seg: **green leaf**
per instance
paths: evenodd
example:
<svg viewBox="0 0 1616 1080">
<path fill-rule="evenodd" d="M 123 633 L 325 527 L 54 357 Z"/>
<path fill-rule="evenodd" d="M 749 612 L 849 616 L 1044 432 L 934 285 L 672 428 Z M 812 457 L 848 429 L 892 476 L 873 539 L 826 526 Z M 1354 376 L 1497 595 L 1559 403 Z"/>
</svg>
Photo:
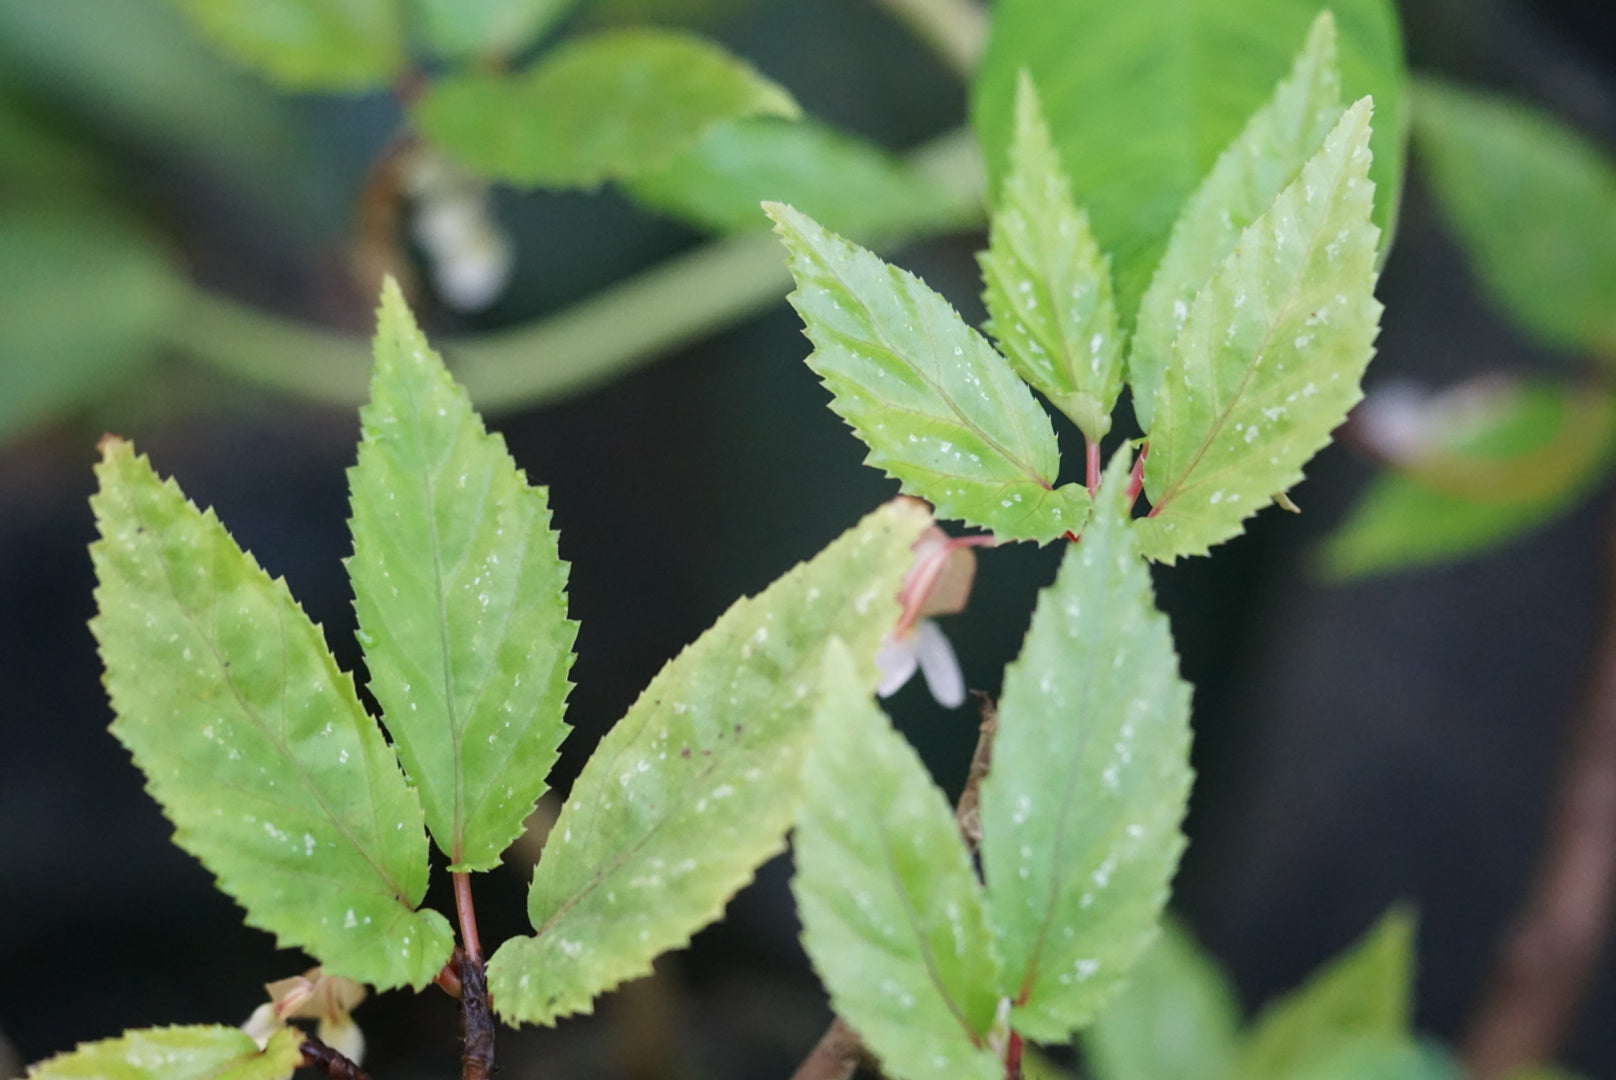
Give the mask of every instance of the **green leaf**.
<svg viewBox="0 0 1616 1080">
<path fill-rule="evenodd" d="M 1323 446 L 1360 396 L 1359 382 L 1372 353 L 1381 307 L 1374 297 L 1376 228 L 1369 222 L 1372 186 L 1368 180 L 1370 103 L 1364 99 L 1348 110 L 1301 173 L 1250 226 L 1191 305 L 1173 346 L 1174 364 L 1156 395 L 1144 477 L 1153 515 L 1138 524 L 1145 555 L 1170 562 L 1183 555 L 1199 554 L 1242 531 L 1244 519 L 1302 478 L 1302 466 Z"/>
<path fill-rule="evenodd" d="M 1017 72 L 1025 67 L 1042 93 L 1044 112 L 1080 206 L 1087 206 L 1100 247 L 1110 253 L 1119 313 L 1125 328 L 1132 328 L 1136 308 L 1183 205 L 1221 153 L 1285 75 L 1313 19 L 1327 7 L 1333 10 L 1340 32 L 1341 69 L 1348 98 L 1373 95 L 1382 119 L 1375 136 L 1376 223 L 1388 234 L 1395 214 L 1403 166 L 1405 72 L 1395 8 L 1388 0 L 1066 0 L 999 0 L 994 7 L 992 35 L 973 87 L 972 114 L 995 192 L 1006 172 Z"/>
<path fill-rule="evenodd" d="M 1408 911 L 1394 908 L 1348 951 L 1287 996 L 1267 1006 L 1257 1020 L 1234 1073 L 1243 1080 L 1278 1080 L 1291 1077 L 1295 1069 L 1335 1053 L 1354 1040 L 1368 1037 L 1403 1038 L 1409 1031 L 1414 958 L 1413 949 L 1414 922 Z"/>
<path fill-rule="evenodd" d="M 628 194 L 644 205 L 717 232 L 736 232 L 765 225 L 759 202 L 769 200 L 794 204 L 838 232 L 865 238 L 888 238 L 947 227 L 962 220 L 977 208 L 967 205 L 876 145 L 811 121 L 791 122 L 767 118 L 724 123 L 712 129 L 700 143 L 662 168 L 637 177 L 627 185 Z"/>
<path fill-rule="evenodd" d="M 779 851 L 796 808 L 801 755 L 811 720 L 819 659 L 831 634 L 842 636 L 859 657 L 862 686 L 875 686 L 873 655 L 899 614 L 894 599 L 912 559 L 910 548 L 931 518 L 913 503 L 896 502 L 869 516 L 811 560 L 783 576 L 756 598 L 739 600 L 700 639 L 664 668 L 591 755 L 550 835 L 532 883 L 527 910 L 537 934 L 506 941 L 489 963 L 489 984 L 498 1013 L 511 1023 L 551 1023 L 562 1015 L 589 1010 L 593 997 L 649 970 L 654 956 L 686 943 L 693 932 L 713 920 L 764 859 Z"/>
<path fill-rule="evenodd" d="M 1286 1080 L 1465 1080 L 1466 1074 L 1446 1052 L 1437 1047 L 1418 1043 L 1408 1038 L 1369 1037 L 1356 1039 L 1287 1073 Z"/>
<path fill-rule="evenodd" d="M 1336 32 L 1333 18 L 1326 11 L 1317 17 L 1290 76 L 1261 110 L 1254 114 L 1185 206 L 1142 302 L 1128 365 L 1134 411 L 1145 432 L 1152 428 L 1154 395 L 1174 361 L 1172 345 L 1193 300 L 1234 247 L 1244 230 L 1263 214 L 1317 152 L 1343 112 L 1339 74 L 1336 69 Z"/>
<path fill-rule="evenodd" d="M 488 433 L 415 324 L 395 283 L 390 280 L 382 296 L 371 401 L 361 412 L 363 436 L 352 472 L 354 554 L 348 564 L 373 692 L 406 771 L 421 799 L 427 827 L 456 870 L 485 870 L 494 867 L 541 795 L 566 733 L 563 715 L 577 626 L 566 616 L 566 566 L 561 560 L 544 489 L 529 487 L 499 436 Z"/>
<path fill-rule="evenodd" d="M 100 613 L 92 620 L 116 717 L 111 728 L 146 775 L 149 790 L 176 826 L 175 841 L 216 874 L 220 888 L 244 906 L 248 923 L 274 933 L 281 945 L 304 947 L 335 973 L 384 988 L 425 985 L 440 970 L 452 947 L 450 927 L 437 912 L 415 910 L 427 888 L 428 860 L 420 808 L 380 730 L 359 704 L 350 678 L 338 670 L 319 633 L 279 579 L 273 580 L 235 544 L 213 514 L 197 511 L 172 481 L 162 482 L 126 441 L 103 439 L 99 492 L 91 501 L 102 537 L 92 545 Z"/>
<path fill-rule="evenodd" d="M 958 518 L 993 531 L 997 539 L 1047 541 L 1081 528 L 1091 503 L 1082 485 L 1055 486 L 1060 456 L 1050 420 L 1008 363 L 941 298 L 920 280 L 826 230 L 789 206 L 765 205 L 789 251 L 797 288 L 790 297 L 816 349 L 807 361 L 833 395 L 832 407 L 871 449 L 865 462 L 900 480 L 904 491 L 930 500 L 940 518 Z"/>
<path fill-rule="evenodd" d="M 174 0 L 195 26 L 225 54 L 285 86 L 293 89 L 358 91 L 384 87 L 403 70 L 407 59 L 401 15 L 395 0 Z"/>
<path fill-rule="evenodd" d="M 579 0 L 410 0 L 414 15 L 427 44 L 436 55 L 453 58 L 505 58 L 523 49 L 551 28 L 577 6 Z"/>
<path fill-rule="evenodd" d="M 1234 991 L 1215 963 L 1182 927 L 1169 918 L 1163 925 L 1161 934 L 1141 958 L 1120 991 L 1104 1006 L 1083 1036 L 1083 1050 L 1097 1080 L 1234 1080 L 1232 1069 L 1238 1038 L 1239 1010 Z"/>
<path fill-rule="evenodd" d="M 1506 1080 L 1580 1080 L 1580 1075 L 1553 1065 L 1534 1065 L 1512 1071 L 1507 1075 Z"/>
<path fill-rule="evenodd" d="M 1069 547 L 1054 585 L 1041 593 L 1021 654 L 1006 671 L 991 771 L 981 790 L 982 856 L 993 923 L 999 930 L 1014 1028 L 1038 1042 L 1062 1042 L 1091 1019 L 1153 939 L 1183 844 L 1180 828 L 1189 788 L 1189 686 L 1180 678 L 1167 619 L 1155 609 L 1148 565 L 1141 559 L 1123 499 L 1129 461 L 1120 453 L 1110 467 L 1093 520 L 1078 543 Z"/>
<path fill-rule="evenodd" d="M 1086 213 L 1077 210 L 1041 113 L 1036 90 L 1024 71 L 1018 89 L 1014 138 L 1010 151 L 1010 170 L 991 220 L 989 249 L 979 255 L 990 322 L 988 327 L 1016 372 L 1076 423 L 1092 443 L 1110 431 L 1112 409 L 1122 387 L 1121 344 L 1107 263 L 1094 240 Z"/>
<path fill-rule="evenodd" d="M 796 875 L 792 883 L 803 925 L 803 944 L 830 993 L 833 1007 L 881 1060 L 884 1073 L 900 1080 L 996 1080 L 1005 1068 L 986 1042 L 995 1020 L 1000 971 L 986 919 L 983 894 L 951 808 L 910 745 L 895 731 L 860 682 L 853 658 L 838 638 L 827 651 L 820 677 L 823 694 L 814 727 L 815 738 L 803 766 L 803 803 L 795 833 Z"/>
<path fill-rule="evenodd" d="M 117 1037 L 84 1045 L 29 1068 L 29 1080 L 281 1080 L 301 1065 L 303 1032 L 289 1027 L 276 1032 L 261 1052 L 250 1037 L 237 1028 L 201 1025 L 134 1030 Z"/>
<path fill-rule="evenodd" d="M 1321 553 L 1323 571 L 1335 578 L 1350 578 L 1475 554 L 1498 546 L 1549 521 L 1588 492 L 1608 472 L 1616 446 L 1616 398 L 1606 391 L 1542 380 L 1507 385 L 1478 402 L 1479 406 L 1454 424 L 1432 415 L 1425 431 L 1434 445 L 1425 453 L 1376 478 Z"/>
<path fill-rule="evenodd" d="M 150 231 L 123 215 L 93 202 L 65 202 L 61 204 L 17 203 L 0 210 L 0 439 L 13 436 L 65 409 L 107 393 L 123 371 L 152 352 L 182 294 L 182 284 L 166 249 Z"/>
<path fill-rule="evenodd" d="M 591 187 L 609 179 L 626 179 L 663 166 L 697 143 L 718 123 L 756 115 L 798 116 L 798 108 L 788 93 L 715 44 L 685 33 L 646 29 L 611 31 L 567 41 L 521 74 L 477 73 L 446 76 L 434 81 L 413 107 L 412 119 L 422 133 L 476 175 L 525 185 Z"/>
<path fill-rule="evenodd" d="M 1413 131 L 1418 153 L 1440 207 L 1464 245 L 1478 277 L 1497 303 L 1526 329 L 1556 347 L 1598 354 L 1606 362 L 1616 363 L 1616 187 L 1616 160 L 1606 151 L 1551 116 L 1523 104 L 1488 96 L 1435 80 L 1422 80 L 1416 89 Z"/>
</svg>

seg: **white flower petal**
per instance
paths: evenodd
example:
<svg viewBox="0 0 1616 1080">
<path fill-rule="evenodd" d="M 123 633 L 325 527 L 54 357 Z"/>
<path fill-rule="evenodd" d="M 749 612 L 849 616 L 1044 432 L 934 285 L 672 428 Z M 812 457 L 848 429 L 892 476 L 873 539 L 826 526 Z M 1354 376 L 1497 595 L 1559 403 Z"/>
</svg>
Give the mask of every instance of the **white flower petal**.
<svg viewBox="0 0 1616 1080">
<path fill-rule="evenodd" d="M 965 701 L 965 687 L 962 672 L 950 642 L 937 624 L 929 620 L 919 620 L 911 636 L 914 643 L 914 651 L 929 690 L 936 701 L 947 708 L 956 708 Z"/>
<path fill-rule="evenodd" d="M 904 685 L 916 672 L 919 661 L 916 651 L 917 635 L 912 631 L 901 638 L 885 641 L 874 658 L 880 677 L 876 693 L 881 697 L 889 697 Z"/>
<path fill-rule="evenodd" d="M 317 1026 L 317 1035 L 322 1042 L 339 1052 L 356 1064 L 362 1064 L 365 1050 L 365 1040 L 360 1028 L 351 1018 L 345 1017 L 339 1020 L 321 1019 Z"/>
</svg>

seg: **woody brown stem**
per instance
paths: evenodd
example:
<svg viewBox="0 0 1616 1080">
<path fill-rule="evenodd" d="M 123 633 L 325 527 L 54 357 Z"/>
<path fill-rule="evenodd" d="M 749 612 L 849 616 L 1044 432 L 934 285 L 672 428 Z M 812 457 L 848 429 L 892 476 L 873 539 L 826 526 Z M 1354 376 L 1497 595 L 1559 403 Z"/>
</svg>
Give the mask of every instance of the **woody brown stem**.
<svg viewBox="0 0 1616 1080">
<path fill-rule="evenodd" d="M 352 1060 L 314 1036 L 308 1034 L 300 1047 L 303 1057 L 303 1066 L 318 1070 L 334 1080 L 370 1080 L 369 1076 Z"/>
<path fill-rule="evenodd" d="M 463 1046 L 462 1080 L 487 1080 L 493 1074 L 495 1057 L 495 1027 L 489 999 L 483 962 L 462 949 L 456 949 L 455 959 L 461 983 Z"/>
</svg>

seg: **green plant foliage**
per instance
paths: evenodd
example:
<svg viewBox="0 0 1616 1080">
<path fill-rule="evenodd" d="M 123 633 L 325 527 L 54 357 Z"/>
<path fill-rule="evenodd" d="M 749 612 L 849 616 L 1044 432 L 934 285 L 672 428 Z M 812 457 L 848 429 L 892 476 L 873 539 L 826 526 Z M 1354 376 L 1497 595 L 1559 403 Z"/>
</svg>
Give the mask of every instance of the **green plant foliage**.
<svg viewBox="0 0 1616 1080">
<path fill-rule="evenodd" d="M 910 548 L 931 517 L 915 504 L 893 503 L 869 516 L 811 560 L 783 576 L 756 598 L 737 601 L 702 637 L 667 665 L 602 741 L 580 775 L 550 835 L 532 883 L 527 910 L 537 935 L 507 940 L 488 964 L 490 988 L 499 1014 L 512 1023 L 550 1023 L 560 1016 L 589 1009 L 595 996 L 649 970 L 652 959 L 712 920 L 762 861 L 779 850 L 796 809 L 801 753 L 810 728 L 819 660 L 830 635 L 841 636 L 860 659 L 860 686 L 874 688 L 873 655 L 897 617 L 896 594 L 912 559 Z"/>
<path fill-rule="evenodd" d="M 815 348 L 807 362 L 833 394 L 832 407 L 871 449 L 865 462 L 900 480 L 904 491 L 932 501 L 939 517 L 958 518 L 993 531 L 997 539 L 1047 541 L 1081 528 L 1090 508 L 1090 496 L 1080 484 L 1056 485 L 1060 454 L 1049 418 L 1003 357 L 942 298 L 914 276 L 829 232 L 789 206 L 765 205 L 789 251 L 797 288 L 790 297 Z"/>
<path fill-rule="evenodd" d="M 1000 972 L 986 920 L 983 893 L 950 807 L 910 745 L 893 729 L 859 680 L 853 657 L 837 638 L 826 652 L 820 682 L 823 689 L 812 747 L 803 765 L 804 801 L 795 832 L 796 875 L 792 886 L 804 926 L 803 943 L 829 991 L 834 1008 L 882 1061 L 884 1072 L 900 1080 L 993 1080 L 1004 1075 L 1004 1067 L 986 1041 L 995 1021 Z"/>
<path fill-rule="evenodd" d="M 1305 1064 L 1286 1074 L 1287 1080 L 1465 1080 L 1466 1074 L 1448 1054 L 1435 1047 L 1419 1043 L 1409 1038 L 1368 1037 L 1356 1040 L 1317 1060 Z"/>
<path fill-rule="evenodd" d="M 96 202 L 16 204 L 0 209 L 0 439 L 8 438 L 70 406 L 104 394 L 126 368 L 151 353 L 182 294 L 182 283 L 161 241 L 130 218 Z"/>
<path fill-rule="evenodd" d="M 1097 441 L 1110 430 L 1112 410 L 1122 387 L 1122 354 L 1107 262 L 1095 242 L 1085 213 L 1077 209 L 1042 116 L 1036 90 L 1024 72 L 1018 87 L 1010 169 L 991 220 L 989 249 L 979 255 L 991 331 L 1016 373 L 1076 423 L 1090 441 Z"/>
<path fill-rule="evenodd" d="M 1189 686 L 1180 678 L 1167 620 L 1155 609 L 1149 573 L 1130 528 L 1123 493 L 1127 481 L 1128 457 L 1119 453 L 1108 473 L 1093 520 L 1078 543 L 1069 547 L 1054 585 L 1041 594 L 1020 657 L 1006 670 L 992 770 L 981 788 L 982 857 L 993 921 L 998 929 L 1015 1029 L 1040 1042 L 1061 1042 L 1089 1020 L 1153 939 L 1184 841 L 1179 830 L 1189 790 Z"/>
<path fill-rule="evenodd" d="M 717 125 L 697 146 L 657 170 L 630 180 L 626 191 L 642 204 L 719 233 L 755 229 L 766 223 L 758 204 L 768 199 L 797 206 L 835 231 L 866 239 L 887 239 L 959 222 L 976 212 L 879 147 L 818 123 L 762 118 Z"/>
<path fill-rule="evenodd" d="M 441 56 L 456 58 L 479 57 L 507 57 L 531 43 L 576 7 L 580 0 L 409 0 L 421 34 L 432 51 Z"/>
<path fill-rule="evenodd" d="M 1323 571 L 1334 578 L 1348 578 L 1406 568 L 1489 550 L 1551 520 L 1606 475 L 1616 448 L 1616 400 L 1606 391 L 1543 380 L 1513 385 L 1485 401 L 1482 409 L 1447 425 L 1434 415 L 1425 432 L 1433 442 L 1430 451 L 1374 479 L 1348 518 L 1320 553 Z"/>
<path fill-rule="evenodd" d="M 1241 1054 L 1234 1075 L 1244 1080 L 1279 1080 L 1297 1075 L 1304 1066 L 1325 1064 L 1328 1058 L 1361 1039 L 1405 1040 L 1409 1028 L 1414 959 L 1413 950 L 1414 921 L 1407 911 L 1395 908 L 1348 951 L 1287 996 L 1267 1006 L 1260 1015 Z M 1357 1075 L 1328 1072 L 1322 1075 Z"/>
<path fill-rule="evenodd" d="M 1594 353 L 1607 362 L 1616 363 L 1616 187 L 1616 165 L 1609 153 L 1542 111 L 1433 80 L 1422 80 L 1416 90 L 1413 128 L 1418 153 L 1439 204 L 1467 250 L 1477 274 L 1495 300 L 1530 332 L 1561 348 Z"/>
<path fill-rule="evenodd" d="M 795 118 L 799 109 L 786 91 L 716 45 L 686 33 L 647 29 L 610 31 L 567 41 L 520 74 L 472 73 L 446 76 L 434 81 L 411 110 L 414 123 L 425 136 L 478 176 L 526 185 L 592 187 L 604 181 L 626 179 L 664 166 L 700 141 L 716 124 L 749 116 L 771 115 Z"/>
<path fill-rule="evenodd" d="M 290 1026 L 275 1033 L 261 1052 L 250 1037 L 237 1028 L 199 1025 L 135 1030 L 118 1037 L 84 1045 L 30 1068 L 29 1080 L 282 1080 L 301 1064 L 303 1034 Z"/>
<path fill-rule="evenodd" d="M 1273 98 L 1249 120 L 1239 136 L 1226 149 L 1186 205 L 1174 227 L 1167 249 L 1141 302 L 1128 371 L 1134 410 L 1144 430 L 1153 425 L 1153 399 L 1167 371 L 1174 366 L 1173 342 L 1189 313 L 1189 305 L 1235 246 L 1243 231 L 1263 214 L 1317 152 L 1344 110 L 1336 64 L 1336 32 L 1333 18 L 1326 12 L 1317 17 L 1289 78 L 1278 86 Z"/>
<path fill-rule="evenodd" d="M 456 870 L 486 870 L 496 865 L 542 793 L 566 729 L 563 718 L 576 626 L 566 615 L 566 565 L 561 562 L 544 489 L 529 487 L 498 436 L 489 434 L 416 326 L 396 284 L 389 280 L 382 296 L 371 402 L 361 412 L 363 436 L 352 472 L 354 556 L 348 562 L 372 691 L 383 708 L 383 719 L 424 809 L 427 827 Z"/>
<path fill-rule="evenodd" d="M 203 34 L 228 55 L 278 83 L 294 89 L 359 91 L 385 86 L 403 70 L 407 59 L 402 14 L 396 0 L 174 0 Z"/>
<path fill-rule="evenodd" d="M 427 889 L 428 860 L 421 810 L 378 726 L 362 709 L 349 676 L 339 671 L 319 633 L 279 579 L 273 580 L 232 540 L 213 514 L 199 511 L 122 439 L 103 439 L 99 491 L 91 501 L 102 537 L 91 546 L 99 611 L 92 624 L 106 668 L 106 682 L 116 716 L 112 729 L 146 775 L 150 791 L 176 826 L 174 840 L 216 874 L 220 888 L 244 906 L 248 923 L 273 932 L 283 945 L 305 947 L 332 972 L 384 988 L 425 984 L 439 972 L 452 947 L 450 927 L 437 912 L 414 910 Z"/>
<path fill-rule="evenodd" d="M 1083 1052 L 1097 1080 L 1235 1080 L 1232 1069 L 1239 1038 L 1239 1011 L 1234 991 L 1223 974 L 1183 927 L 1170 919 L 1163 922 L 1161 934 L 1136 964 L 1120 991 L 1109 1000 L 1083 1035 Z"/>
<path fill-rule="evenodd" d="M 1579 1080 L 1579 1074 L 1551 1065 L 1537 1065 L 1515 1070 L 1508 1074 L 1507 1080 Z"/>
<path fill-rule="evenodd" d="M 1374 143 L 1374 176 L 1380 192 L 1374 220 L 1388 233 L 1400 187 L 1403 156 L 1403 59 L 1395 11 L 1389 0 L 1147 0 L 1000 0 L 994 7 L 992 36 L 973 87 L 972 113 L 995 193 L 1007 169 L 1006 149 L 1011 142 L 1017 72 L 1025 66 L 1043 96 L 1044 112 L 1079 205 L 1087 207 L 1101 248 L 1110 253 L 1120 317 L 1127 328 L 1182 207 L 1221 153 L 1285 74 L 1313 19 L 1328 6 L 1339 24 L 1342 79 L 1349 98 L 1372 95 L 1382 116 Z"/>
<path fill-rule="evenodd" d="M 1143 549 L 1153 559 L 1173 561 L 1239 534 L 1244 519 L 1302 478 L 1302 466 L 1323 446 L 1360 396 L 1359 382 L 1372 353 L 1381 307 L 1374 298 L 1376 229 L 1370 221 L 1372 186 L 1368 179 L 1371 103 L 1362 99 L 1346 112 L 1315 155 L 1266 212 L 1242 232 L 1239 242 L 1193 301 L 1174 344 L 1175 368 L 1156 393 L 1144 478 L 1153 516 L 1138 523 Z"/>
</svg>

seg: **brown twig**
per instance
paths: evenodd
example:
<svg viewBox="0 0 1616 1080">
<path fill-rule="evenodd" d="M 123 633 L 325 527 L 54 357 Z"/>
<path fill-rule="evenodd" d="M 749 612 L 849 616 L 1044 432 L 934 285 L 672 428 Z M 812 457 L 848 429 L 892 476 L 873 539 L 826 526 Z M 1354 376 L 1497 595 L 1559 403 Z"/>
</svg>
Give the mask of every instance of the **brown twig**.
<svg viewBox="0 0 1616 1080">
<path fill-rule="evenodd" d="M 317 1069 L 333 1080 L 370 1080 L 369 1076 L 353 1061 L 312 1035 L 306 1035 L 300 1048 L 303 1055 L 303 1066 Z"/>
<path fill-rule="evenodd" d="M 956 821 L 968 848 L 974 853 L 980 841 L 979 788 L 991 768 L 992 747 L 997 731 L 997 712 L 992 697 L 974 690 L 981 718 L 978 741 L 972 757 L 965 785 L 956 806 Z M 859 1036 L 838 1017 L 834 1020 L 792 1076 L 790 1080 L 848 1080 L 868 1053 Z M 1018 1039 L 1012 1044 L 1018 1049 L 1014 1073 L 1006 1072 L 1010 1080 L 1020 1080 L 1019 1043 Z"/>
<path fill-rule="evenodd" d="M 1567 740 L 1567 756 L 1553 808 L 1545 850 L 1523 906 L 1496 959 L 1487 994 L 1463 1041 L 1463 1057 L 1477 1080 L 1494 1080 L 1521 1066 L 1552 1059 L 1582 1003 L 1607 942 L 1616 887 L 1616 528 L 1608 537 L 1603 619 L 1588 693 Z"/>
<path fill-rule="evenodd" d="M 493 1074 L 495 1057 L 495 1027 L 489 999 L 483 961 L 463 949 L 457 949 L 455 955 L 461 986 L 463 1045 L 462 1080 L 487 1080 Z"/>
</svg>

